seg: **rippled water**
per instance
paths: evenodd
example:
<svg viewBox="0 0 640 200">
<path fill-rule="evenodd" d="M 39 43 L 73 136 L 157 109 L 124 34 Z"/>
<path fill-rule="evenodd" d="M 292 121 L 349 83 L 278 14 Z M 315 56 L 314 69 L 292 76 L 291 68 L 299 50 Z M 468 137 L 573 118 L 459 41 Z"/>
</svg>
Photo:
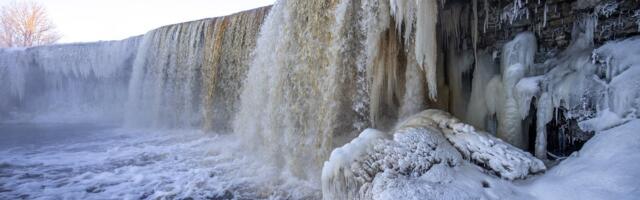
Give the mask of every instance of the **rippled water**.
<svg viewBox="0 0 640 200">
<path fill-rule="evenodd" d="M 263 164 L 258 157 L 242 150 L 234 136 L 191 130 L 158 131 L 150 130 L 133 130 L 88 124 L 0 124 L 0 199 L 204 199 L 316 199 L 319 195 L 319 190 L 310 184 L 290 178 L 281 174 L 280 170 Z"/>
</svg>

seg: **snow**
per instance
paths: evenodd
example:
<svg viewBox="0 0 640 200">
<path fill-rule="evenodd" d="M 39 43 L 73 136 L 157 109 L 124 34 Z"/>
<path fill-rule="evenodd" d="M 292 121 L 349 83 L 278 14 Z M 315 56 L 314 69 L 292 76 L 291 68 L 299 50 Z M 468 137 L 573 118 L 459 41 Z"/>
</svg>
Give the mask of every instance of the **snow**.
<svg viewBox="0 0 640 200">
<path fill-rule="evenodd" d="M 544 171 L 546 168 L 540 160 L 534 158 L 529 154 L 498 139 L 486 133 L 480 131 L 476 131 L 474 127 L 463 123 L 448 113 L 438 110 L 427 110 L 419 114 L 416 118 L 421 120 L 421 124 L 433 124 L 440 128 L 447 140 L 466 158 L 478 165 L 482 166 L 505 179 L 510 180 L 525 178 L 532 173 L 538 173 Z"/>
<path fill-rule="evenodd" d="M 625 123 L 631 119 L 624 119 L 620 117 L 616 114 L 607 109 L 602 111 L 598 112 L 597 116 L 591 119 L 585 120 L 580 122 L 579 125 L 580 129 L 587 131 L 602 131 L 619 125 Z"/>
<path fill-rule="evenodd" d="M 640 176 L 640 153 L 640 135 L 638 131 L 640 127 L 640 120 L 634 120 L 622 125 L 605 131 L 599 132 L 583 146 L 583 148 L 547 172 L 544 176 L 534 179 L 530 185 L 522 186 L 532 195 L 540 199 L 564 199 L 568 200 L 577 199 L 636 199 L 640 194 L 640 184 L 637 180 Z"/>
</svg>

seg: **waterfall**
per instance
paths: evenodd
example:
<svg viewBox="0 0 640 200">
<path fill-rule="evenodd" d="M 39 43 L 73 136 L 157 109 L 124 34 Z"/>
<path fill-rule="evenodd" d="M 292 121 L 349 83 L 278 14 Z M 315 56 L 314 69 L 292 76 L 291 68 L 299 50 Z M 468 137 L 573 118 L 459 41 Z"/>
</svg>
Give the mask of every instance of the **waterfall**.
<svg viewBox="0 0 640 200">
<path fill-rule="evenodd" d="M 279 1 L 274 5 L 261 30 L 240 99 L 240 108 L 234 122 L 234 132 L 247 140 L 249 149 L 267 153 L 275 164 L 298 177 L 317 183 L 322 163 L 327 159 L 331 150 L 355 138 L 364 128 L 371 127 L 389 131 L 400 118 L 409 116 L 425 108 L 427 97 L 435 98 L 436 90 L 432 88 L 435 78 L 436 54 L 435 28 L 436 12 L 425 7 L 436 9 L 437 5 L 415 5 L 423 10 L 416 15 L 406 16 L 410 23 L 418 23 L 416 30 L 406 34 L 393 28 L 394 21 L 391 14 L 392 8 L 388 0 L 364 0 L 344 1 Z M 429 86 L 426 91 L 422 86 Z"/>
<path fill-rule="evenodd" d="M 0 49 L 0 79 L 4 84 L 0 85 L 0 118 L 14 119 L 19 118 L 39 118 L 64 122 L 85 121 L 108 121 L 134 127 L 179 128 L 203 128 L 207 130 L 225 131 L 230 129 L 230 122 L 238 106 L 241 85 L 246 74 L 250 54 L 254 48 L 260 25 L 270 8 L 264 7 L 232 15 L 165 26 L 151 31 L 147 34 L 119 41 L 112 41 L 44 46 L 21 49 Z"/>
<path fill-rule="evenodd" d="M 69 121 L 102 120 L 117 122 L 122 120 L 123 103 L 126 99 L 126 87 L 130 74 L 132 61 L 136 55 L 136 51 L 140 38 L 135 37 L 120 41 L 112 41 L 82 44 L 74 44 L 45 46 L 22 49 L 0 49 L 0 77 L 3 83 L 0 87 L 0 115 L 13 115 L 11 116 L 0 116 L 13 119 L 26 120 L 25 118 L 44 121 Z"/>
<path fill-rule="evenodd" d="M 228 130 L 230 121 L 236 109 L 241 85 L 247 70 L 247 62 L 249 55 L 255 44 L 259 25 L 270 8 L 260 8 L 254 10 L 223 17 L 201 20 L 162 27 L 144 35 L 139 49 L 139 53 L 134 62 L 132 75 L 129 86 L 129 93 L 127 105 L 126 122 L 128 126 L 179 128 L 202 127 L 208 130 Z"/>
</svg>

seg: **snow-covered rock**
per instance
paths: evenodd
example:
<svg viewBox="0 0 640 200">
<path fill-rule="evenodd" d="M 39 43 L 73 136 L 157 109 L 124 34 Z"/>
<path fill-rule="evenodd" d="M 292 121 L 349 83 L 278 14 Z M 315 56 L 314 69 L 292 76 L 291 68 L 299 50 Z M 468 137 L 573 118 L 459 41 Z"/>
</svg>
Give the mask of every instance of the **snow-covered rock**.
<svg viewBox="0 0 640 200">
<path fill-rule="evenodd" d="M 531 155 L 496 138 L 486 133 L 476 131 L 472 126 L 462 123 L 456 118 L 445 112 L 437 110 L 426 110 L 409 118 L 401 123 L 392 131 L 394 139 L 388 139 L 380 132 L 370 129 L 364 131 L 360 136 L 344 146 L 334 150 L 329 161 L 325 162 L 322 175 L 323 195 L 325 199 L 388 199 L 378 195 L 388 194 L 383 191 L 393 191 L 393 185 L 409 178 L 418 178 L 434 184 L 434 187 L 445 187 L 454 180 L 450 179 L 458 172 L 478 176 L 494 177 L 489 179 L 497 179 L 493 174 L 506 180 L 525 178 L 531 174 L 541 172 L 546 169 L 542 162 Z M 434 189 L 425 188 L 415 193 L 434 194 L 427 196 L 435 198 L 443 194 Z M 478 197 L 479 193 L 468 193 L 472 196 L 461 195 L 463 197 Z M 451 188 L 444 191 L 456 193 L 457 188 Z M 477 187 L 481 187 L 484 183 L 478 182 Z M 454 185 L 466 183 L 457 181 Z"/>
</svg>

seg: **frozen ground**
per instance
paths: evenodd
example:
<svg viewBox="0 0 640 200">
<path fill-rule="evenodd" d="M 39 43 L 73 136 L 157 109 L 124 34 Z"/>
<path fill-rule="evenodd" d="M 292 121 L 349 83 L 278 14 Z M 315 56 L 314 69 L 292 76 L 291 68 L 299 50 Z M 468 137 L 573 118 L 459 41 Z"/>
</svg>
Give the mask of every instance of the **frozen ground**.
<svg viewBox="0 0 640 200">
<path fill-rule="evenodd" d="M 0 124 L 0 199 L 187 199 L 283 199 L 290 198 L 297 199 L 319 196 L 319 189 L 314 189 L 303 182 L 273 177 L 282 177 L 279 171 L 264 165 L 250 154 L 242 153 L 232 136 L 189 130 L 161 131 L 143 130 L 128 130 L 90 124 L 26 124 Z"/>
</svg>

